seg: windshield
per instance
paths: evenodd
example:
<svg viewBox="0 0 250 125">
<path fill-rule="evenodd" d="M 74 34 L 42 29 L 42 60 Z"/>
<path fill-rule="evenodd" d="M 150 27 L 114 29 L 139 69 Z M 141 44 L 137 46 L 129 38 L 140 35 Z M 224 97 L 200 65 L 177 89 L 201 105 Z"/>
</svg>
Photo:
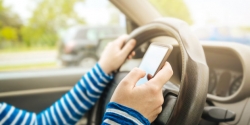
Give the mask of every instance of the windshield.
<svg viewBox="0 0 250 125">
<path fill-rule="evenodd" d="M 173 17 L 178 18 L 185 21 L 190 25 L 192 30 L 201 41 L 218 42 L 218 41 L 229 42 L 235 42 L 250 46 L 250 0 L 240 0 L 242 1 L 234 0 L 178 0 L 149 0 L 157 9 L 163 16 L 169 17 Z"/>
</svg>

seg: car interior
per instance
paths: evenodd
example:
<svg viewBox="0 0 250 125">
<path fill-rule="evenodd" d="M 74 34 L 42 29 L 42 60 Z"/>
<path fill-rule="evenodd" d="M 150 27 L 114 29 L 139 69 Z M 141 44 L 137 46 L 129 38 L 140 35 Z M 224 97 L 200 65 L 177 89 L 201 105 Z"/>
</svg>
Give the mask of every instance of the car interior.
<svg viewBox="0 0 250 125">
<path fill-rule="evenodd" d="M 82 119 L 78 124 L 97 125 L 101 124 L 105 108 L 111 97 L 116 87 L 122 79 L 133 67 L 138 67 L 149 44 L 154 42 L 165 43 L 169 44 L 173 46 L 173 50 L 167 61 L 171 64 L 174 74 L 168 83 L 163 87 L 164 99 L 163 110 L 152 124 L 155 125 L 191 125 L 195 124 L 204 125 L 250 125 L 250 79 L 248 76 L 250 73 L 250 50 L 249 46 L 244 45 L 237 43 L 215 42 L 199 41 L 186 23 L 178 19 L 168 17 L 164 17 L 150 4 L 148 0 L 133 0 L 133 2 L 126 0 L 110 0 L 110 2 L 122 12 L 126 17 L 126 27 L 130 39 L 136 39 L 137 43 L 134 50 L 140 54 L 124 63 L 116 74 L 114 79 L 104 91 L 101 97 L 95 105 Z M 54 69 L 34 71 L 26 71 L 4 72 L 0 74 L 0 102 L 6 102 L 22 109 L 35 112 L 41 111 L 50 105 L 70 89 L 87 70 L 78 68 L 70 68 L 68 69 Z"/>
</svg>

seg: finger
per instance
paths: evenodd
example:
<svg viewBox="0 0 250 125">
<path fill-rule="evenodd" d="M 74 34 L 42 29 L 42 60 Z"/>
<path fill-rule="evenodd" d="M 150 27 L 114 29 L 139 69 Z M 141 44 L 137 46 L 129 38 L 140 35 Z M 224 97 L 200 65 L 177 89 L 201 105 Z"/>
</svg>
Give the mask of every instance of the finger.
<svg viewBox="0 0 250 125">
<path fill-rule="evenodd" d="M 119 46 L 119 48 L 122 48 L 124 46 L 126 39 L 127 41 L 128 35 L 125 34 L 117 38 L 114 42 L 115 44 Z"/>
<path fill-rule="evenodd" d="M 130 39 L 132 40 L 129 40 L 128 44 L 127 42 L 126 45 L 122 48 L 121 52 L 123 56 L 128 56 L 131 51 L 132 51 L 135 46 L 136 45 L 136 41 L 134 39 Z M 132 52 L 132 53 L 133 53 L 134 52 Z"/>
<path fill-rule="evenodd" d="M 153 76 L 150 74 L 148 74 L 147 77 L 148 80 L 152 79 Z"/>
<path fill-rule="evenodd" d="M 139 79 L 143 78 L 146 74 L 144 71 L 138 68 L 135 68 L 129 72 L 130 73 L 126 75 L 128 76 L 124 76 L 126 77 L 121 81 L 121 84 L 118 85 L 121 85 L 122 84 L 123 87 L 126 86 L 130 88 L 133 88 L 139 80 Z"/>
<path fill-rule="evenodd" d="M 131 54 L 133 56 L 131 57 L 136 56 L 134 55 L 136 54 L 134 50 Z"/>
<path fill-rule="evenodd" d="M 158 107 L 160 108 L 157 108 L 156 112 L 159 113 L 163 112 L 162 111 L 162 106 Z"/>
<path fill-rule="evenodd" d="M 156 121 L 154 120 L 158 117 L 158 113 L 157 115 L 154 115 L 148 118 L 149 122 L 152 123 L 154 121 Z"/>
<path fill-rule="evenodd" d="M 162 69 L 154 76 L 155 77 L 151 79 L 152 83 L 153 84 L 158 86 L 160 90 L 162 88 L 165 83 L 167 83 L 173 74 L 173 71 L 171 65 L 167 62 L 166 62 Z"/>
<path fill-rule="evenodd" d="M 128 59 L 132 59 L 132 58 L 131 54 L 128 58 Z"/>
<path fill-rule="evenodd" d="M 135 55 L 135 51 L 133 51 L 128 57 L 128 59 L 132 59 Z"/>
<path fill-rule="evenodd" d="M 162 105 L 158 107 L 153 110 L 152 113 L 153 116 L 157 116 L 161 113 L 163 108 L 162 109 Z"/>
</svg>

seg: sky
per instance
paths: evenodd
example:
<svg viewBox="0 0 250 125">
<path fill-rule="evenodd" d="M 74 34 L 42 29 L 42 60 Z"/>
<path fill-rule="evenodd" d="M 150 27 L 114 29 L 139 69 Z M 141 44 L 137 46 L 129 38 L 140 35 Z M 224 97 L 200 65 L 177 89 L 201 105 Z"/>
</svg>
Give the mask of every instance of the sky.
<svg viewBox="0 0 250 125">
<path fill-rule="evenodd" d="M 188 7 L 195 25 L 204 25 L 208 22 L 212 22 L 218 25 L 226 25 L 234 27 L 243 26 L 250 26 L 250 0 L 184 0 Z M 110 12 L 115 10 L 107 9 L 108 0 L 86 0 L 85 5 L 76 5 L 75 9 L 79 15 L 85 18 L 86 21 L 91 25 L 99 25 L 97 24 L 105 25 L 109 20 L 111 15 Z M 4 0 L 4 5 L 8 6 L 12 6 L 13 11 L 19 14 L 24 21 L 28 19 L 31 15 L 32 11 L 36 6 L 37 0 Z M 123 18 L 125 17 L 120 17 Z M 125 22 L 120 22 L 123 23 Z"/>
<path fill-rule="evenodd" d="M 6 6 L 10 6 L 12 10 L 13 11 L 19 15 L 23 20 L 27 20 L 30 16 L 31 18 L 32 11 L 36 6 L 38 4 L 35 4 L 39 1 L 37 0 L 2 0 L 4 1 L 4 5 Z"/>
<path fill-rule="evenodd" d="M 222 25 L 227 26 L 229 25 L 233 27 L 242 26 L 250 26 L 250 0 L 184 0 L 188 7 L 194 22 L 197 25 L 203 25 L 207 22 L 214 22 L 218 25 Z"/>
</svg>

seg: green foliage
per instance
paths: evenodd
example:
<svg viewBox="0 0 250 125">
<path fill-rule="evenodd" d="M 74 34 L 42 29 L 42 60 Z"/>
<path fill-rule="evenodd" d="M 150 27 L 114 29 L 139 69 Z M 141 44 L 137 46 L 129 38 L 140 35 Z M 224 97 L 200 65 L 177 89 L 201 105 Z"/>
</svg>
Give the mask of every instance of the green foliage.
<svg viewBox="0 0 250 125">
<path fill-rule="evenodd" d="M 69 0 L 71 1 L 65 0 L 44 0 L 39 3 L 38 7 L 34 10 L 32 18 L 29 21 L 29 25 L 36 28 L 39 27 L 45 27 L 50 28 L 53 30 L 57 30 L 63 28 L 67 28 L 72 25 L 79 24 L 83 24 L 84 22 L 84 20 L 78 17 L 74 10 L 74 5 L 78 2 L 83 2 L 83 0 Z M 69 23 L 70 21 L 73 22 L 75 22 L 75 24 L 71 24 Z"/>
<path fill-rule="evenodd" d="M 245 27 L 247 26 L 243 27 L 240 27 L 241 30 L 245 32 L 250 32 L 250 27 Z"/>
<path fill-rule="evenodd" d="M 183 0 L 149 0 L 158 10 L 163 16 L 173 17 L 178 18 L 185 21 L 190 24 L 192 24 L 192 20 L 190 16 L 190 14 L 187 7 L 184 2 Z"/>
<path fill-rule="evenodd" d="M 3 4 L 3 0 L 0 0 L 0 41 L 0 47 L 4 44 L 6 44 L 7 43 L 3 41 L 9 41 L 7 42 L 13 41 L 11 42 L 19 41 L 19 32 L 18 32 L 21 25 L 21 23 L 20 19 L 15 13 L 11 12 L 10 8 L 8 7 L 4 7 Z"/>
<path fill-rule="evenodd" d="M 21 21 L 18 15 L 10 11 L 12 10 L 8 7 L 4 7 L 3 4 L 3 0 L 0 0 L 0 28 L 7 26 L 18 28 L 20 27 L 22 22 Z"/>
<path fill-rule="evenodd" d="M 24 26 L 21 28 L 21 32 L 22 40 L 25 44 L 25 45 L 30 47 L 33 46 L 55 46 L 55 44 L 56 46 L 57 36 L 56 32 L 50 29 L 48 29 L 45 27 L 37 27 L 37 28 L 26 26 Z"/>
<path fill-rule="evenodd" d="M 6 26 L 1 29 L 0 30 L 0 37 L 2 40 L 13 41 L 17 41 L 18 39 L 18 30 L 15 28 L 7 26 Z"/>
<path fill-rule="evenodd" d="M 11 41 L 13 45 L 16 44 L 15 41 L 19 41 L 19 44 L 23 44 L 28 47 L 40 47 L 42 46 L 47 47 L 51 47 L 56 46 L 56 42 L 58 41 L 58 32 L 63 29 L 66 29 L 74 25 L 83 24 L 85 23 L 84 19 L 80 18 L 74 10 L 75 3 L 84 2 L 84 0 L 69 0 L 71 1 L 65 0 L 40 0 L 30 19 L 29 19 L 25 25 L 21 22 L 17 14 L 11 12 L 11 8 L 3 6 L 3 0 L 0 0 L 0 48 L 6 47 L 6 41 Z M 12 46 L 9 43 L 8 46 Z"/>
<path fill-rule="evenodd" d="M 21 29 L 21 32 L 23 40 L 27 46 L 55 46 L 57 41 L 58 41 L 58 36 L 57 32 L 62 29 L 66 29 L 73 25 L 79 24 L 83 24 L 85 23 L 83 19 L 79 18 L 74 10 L 74 5 L 78 2 L 83 2 L 83 0 L 70 0 L 72 1 L 64 0 L 42 0 L 39 4 L 37 8 L 34 10 L 33 15 L 30 19 L 27 26 L 23 26 Z M 68 22 L 74 22 L 73 24 Z"/>
</svg>

